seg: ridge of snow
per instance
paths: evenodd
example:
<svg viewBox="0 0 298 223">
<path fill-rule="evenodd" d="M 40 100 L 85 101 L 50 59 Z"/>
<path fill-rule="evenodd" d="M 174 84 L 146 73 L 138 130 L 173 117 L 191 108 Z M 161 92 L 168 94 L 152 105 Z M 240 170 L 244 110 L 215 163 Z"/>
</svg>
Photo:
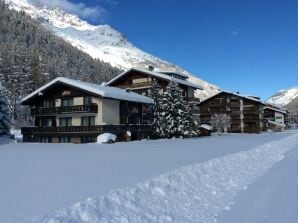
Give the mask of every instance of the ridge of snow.
<svg viewBox="0 0 298 223">
<path fill-rule="evenodd" d="M 85 201 L 76 203 L 68 209 L 57 211 L 33 222 L 45 223 L 52 222 L 58 223 L 75 222 L 142 222 L 146 223 L 153 222 L 198 222 L 213 223 L 217 222 L 217 216 L 225 210 L 229 210 L 237 194 L 241 191 L 246 190 L 248 186 L 261 176 L 265 174 L 274 164 L 280 161 L 284 158 L 286 152 L 294 148 L 298 143 L 298 134 L 294 134 L 283 139 L 271 142 L 258 146 L 247 151 L 229 155 L 221 158 L 213 159 L 203 163 L 186 166 L 171 172 L 169 172 L 137 185 L 135 187 L 111 191 L 108 195 L 98 199 L 94 198 L 89 198 Z"/>
<path fill-rule="evenodd" d="M 295 87 L 283 90 L 280 90 L 275 94 L 270 97 L 266 100 L 266 103 L 272 104 L 280 107 L 284 107 L 290 103 L 293 100 L 298 97 L 298 86 L 296 87 Z"/>
<path fill-rule="evenodd" d="M 29 0 L 5 0 L 7 4 L 9 4 L 10 8 L 20 11 L 24 11 L 32 17 L 40 21 L 45 28 L 53 32 L 74 46 L 88 54 L 92 57 L 109 63 L 113 66 L 123 69 L 129 69 L 133 67 L 139 67 L 143 68 L 151 65 L 160 70 L 172 70 L 188 76 L 190 81 L 203 87 L 204 91 L 196 91 L 196 96 L 202 99 L 219 91 L 217 86 L 210 84 L 203 80 L 194 76 L 188 72 L 177 66 L 141 50 L 128 41 L 125 36 L 108 25 L 102 25 L 94 26 L 85 21 L 81 20 L 78 16 L 67 13 L 59 8 L 51 8 L 44 6 L 39 6 L 31 4 Z"/>
</svg>

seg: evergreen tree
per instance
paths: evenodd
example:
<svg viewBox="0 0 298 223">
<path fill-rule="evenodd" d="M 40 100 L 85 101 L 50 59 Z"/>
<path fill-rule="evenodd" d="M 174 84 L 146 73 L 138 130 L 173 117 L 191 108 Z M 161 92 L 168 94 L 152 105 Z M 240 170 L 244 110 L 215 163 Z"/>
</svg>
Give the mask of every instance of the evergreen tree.
<svg viewBox="0 0 298 223">
<path fill-rule="evenodd" d="M 199 132 L 199 124 L 197 120 L 194 120 L 194 118 L 192 114 L 191 108 L 190 107 L 185 100 L 183 102 L 184 104 L 182 108 L 183 108 L 183 117 L 182 115 L 184 129 L 183 130 L 183 136 L 186 137 L 193 137 L 198 136 Z"/>
<path fill-rule="evenodd" d="M 31 18 L 23 12 L 19 12 L 9 9 L 7 4 L 2 0 L 0 0 L 0 80 L 7 92 L 7 97 L 13 109 L 13 113 L 16 118 L 19 116 L 17 107 L 21 98 L 30 93 L 42 85 L 50 81 L 58 76 L 63 76 L 99 84 L 104 81 L 108 81 L 113 77 L 123 71 L 113 67 L 108 63 L 93 58 L 63 40 L 44 28 L 37 20 Z"/>
<path fill-rule="evenodd" d="M 160 118 L 159 119 L 161 108 L 160 102 L 161 104 L 161 95 L 159 91 L 159 89 L 160 89 L 156 80 L 157 79 L 153 79 L 152 84 L 149 91 L 149 95 L 148 96 L 152 98 L 154 100 L 154 104 L 152 105 L 150 110 L 152 115 L 151 120 L 152 123 L 151 123 L 153 130 L 153 136 L 154 138 L 158 138 L 160 134 L 160 122 L 159 124 Z"/>
<path fill-rule="evenodd" d="M 0 135 L 6 134 L 4 135 L 10 135 L 10 130 L 12 122 L 10 109 L 9 105 L 5 92 L 5 91 L 0 82 Z"/>
<path fill-rule="evenodd" d="M 163 95 L 161 102 L 161 109 L 159 121 L 161 130 L 161 136 L 169 138 L 170 137 L 178 137 L 183 136 L 186 126 L 187 120 L 186 118 L 187 112 L 183 98 L 181 89 L 179 88 L 177 82 L 171 81 Z"/>
</svg>

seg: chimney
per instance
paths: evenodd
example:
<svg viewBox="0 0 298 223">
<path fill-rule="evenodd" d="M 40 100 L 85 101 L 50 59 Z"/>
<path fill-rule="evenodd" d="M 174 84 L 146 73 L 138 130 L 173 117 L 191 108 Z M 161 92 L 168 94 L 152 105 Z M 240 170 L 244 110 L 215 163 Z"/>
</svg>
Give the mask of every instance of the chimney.
<svg viewBox="0 0 298 223">
<path fill-rule="evenodd" d="M 154 71 L 154 66 L 150 65 L 148 67 L 149 72 L 150 71 Z"/>
</svg>

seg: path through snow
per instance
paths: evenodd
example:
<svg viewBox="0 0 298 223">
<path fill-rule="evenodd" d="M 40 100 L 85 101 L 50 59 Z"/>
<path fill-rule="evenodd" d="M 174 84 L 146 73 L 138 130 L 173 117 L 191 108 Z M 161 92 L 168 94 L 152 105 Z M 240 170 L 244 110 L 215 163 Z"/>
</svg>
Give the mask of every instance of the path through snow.
<svg viewBox="0 0 298 223">
<path fill-rule="evenodd" d="M 275 165 L 263 176 L 257 180 L 250 186 L 248 190 L 240 192 L 236 197 L 235 202 L 230 211 L 224 212 L 218 217 L 218 222 L 223 223 L 239 222 L 244 223 L 298 223 L 298 179 L 297 175 L 298 163 L 298 144 L 295 149 L 289 151 L 283 160 Z"/>
<path fill-rule="evenodd" d="M 237 193 L 245 189 L 259 177 L 266 173 L 275 163 L 283 159 L 286 152 L 298 145 L 298 135 L 294 134 L 278 141 L 273 141 L 246 151 L 211 160 L 203 163 L 187 166 L 151 179 L 134 187 L 112 191 L 108 195 L 98 199 L 89 198 L 84 202 L 75 203 L 70 209 L 57 211 L 33 222 L 54 223 L 63 223 L 70 222 L 74 223 L 85 222 L 90 222 L 94 223 L 101 222 L 140 222 L 144 223 L 149 222 L 199 222 L 210 223 L 217 222 L 217 216 L 224 210 L 229 210 Z"/>
</svg>

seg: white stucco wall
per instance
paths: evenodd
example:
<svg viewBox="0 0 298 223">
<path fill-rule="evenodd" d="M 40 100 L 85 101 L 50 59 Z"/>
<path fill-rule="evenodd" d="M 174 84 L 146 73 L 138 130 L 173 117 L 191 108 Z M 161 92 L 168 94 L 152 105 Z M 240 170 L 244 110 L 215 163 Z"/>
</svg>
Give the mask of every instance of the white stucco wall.
<svg viewBox="0 0 298 223">
<path fill-rule="evenodd" d="M 84 101 L 83 102 L 83 97 L 74 97 L 74 101 L 73 102 L 74 106 L 81 105 L 83 105 Z"/>
<path fill-rule="evenodd" d="M 103 99 L 99 98 L 92 97 L 92 103 L 97 104 L 98 108 L 98 112 L 95 117 L 95 125 L 101 125 L 102 123 L 102 100 Z"/>
<path fill-rule="evenodd" d="M 275 122 L 279 123 L 280 124 L 284 124 L 284 114 L 277 112 L 275 112 Z"/>
<path fill-rule="evenodd" d="M 106 124 L 120 124 L 120 101 L 116 100 L 104 99 L 102 101 L 102 122 Z"/>
<path fill-rule="evenodd" d="M 56 99 L 55 102 L 55 107 L 60 107 L 61 105 L 61 99 Z"/>
</svg>

